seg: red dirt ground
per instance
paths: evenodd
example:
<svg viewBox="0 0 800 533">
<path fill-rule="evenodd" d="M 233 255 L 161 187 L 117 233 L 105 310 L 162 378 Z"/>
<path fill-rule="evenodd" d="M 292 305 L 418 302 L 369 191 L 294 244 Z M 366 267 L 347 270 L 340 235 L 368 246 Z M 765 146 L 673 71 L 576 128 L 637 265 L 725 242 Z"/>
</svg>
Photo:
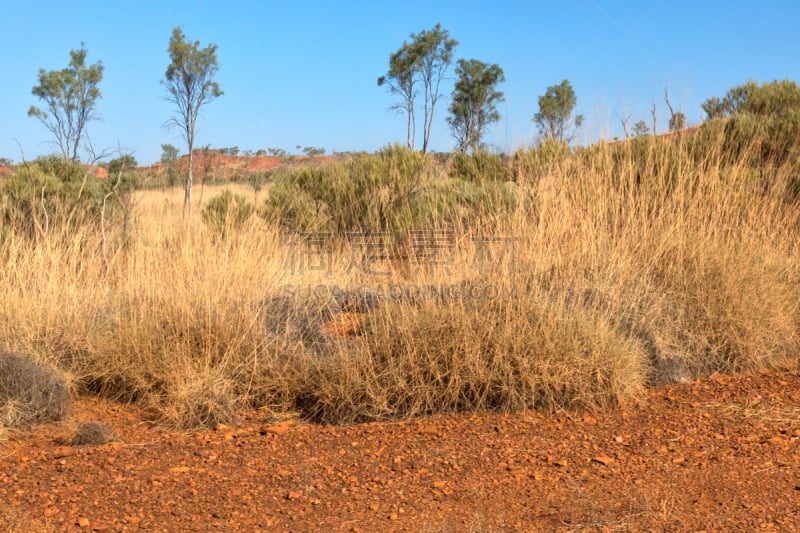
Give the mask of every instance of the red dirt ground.
<svg viewBox="0 0 800 533">
<path fill-rule="evenodd" d="M 66 424 L 49 425 L 29 434 L 17 434 L 0 447 L 0 530 L 167 531 L 648 531 L 792 531 L 800 529 L 800 375 L 794 370 L 733 377 L 721 376 L 649 391 L 641 402 L 606 412 L 579 412 L 441 415 L 412 421 L 326 427 L 293 420 L 275 424 L 265 413 L 249 412 L 242 427 L 178 434 L 153 426 L 137 408 L 90 399 L 75 402 L 74 417 L 81 420 L 99 420 L 115 428 L 123 442 L 99 447 L 71 448 L 57 446 L 53 439 L 65 435 Z"/>
</svg>

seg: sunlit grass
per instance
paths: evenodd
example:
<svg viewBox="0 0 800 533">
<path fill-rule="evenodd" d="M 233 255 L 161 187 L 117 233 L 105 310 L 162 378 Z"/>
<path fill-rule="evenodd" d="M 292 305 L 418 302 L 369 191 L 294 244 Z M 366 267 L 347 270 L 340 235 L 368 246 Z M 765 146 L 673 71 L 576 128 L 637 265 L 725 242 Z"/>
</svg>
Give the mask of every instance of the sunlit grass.
<svg viewBox="0 0 800 533">
<path fill-rule="evenodd" d="M 5 348 L 63 368 L 73 390 L 142 403 L 171 425 L 187 427 L 234 421 L 241 407 L 256 407 L 335 423 L 414 416 L 441 411 L 610 406 L 637 396 L 647 384 L 688 380 L 714 371 L 734 372 L 797 361 L 800 326 L 800 209 L 786 197 L 789 169 L 769 169 L 767 189 L 745 161 L 723 167 L 712 152 L 700 161 L 678 146 L 669 150 L 653 147 L 601 147 L 545 165 L 518 166 L 514 190 L 528 201 L 463 214 L 454 229 L 452 246 L 442 250 L 437 262 L 415 263 L 408 246 L 390 257 L 364 263 L 363 250 L 344 242 L 309 250 L 283 235 L 276 224 L 254 217 L 224 238 L 201 222 L 200 211 L 223 187 L 196 188 L 192 218 L 182 218 L 183 190 L 178 188 L 135 192 L 133 229 L 102 258 L 91 244 L 100 238 L 91 227 L 35 242 L 21 237 L 6 240 L 0 253 L 0 336 Z M 351 312 L 337 293 L 359 289 L 380 302 L 359 315 L 351 336 L 340 338 L 325 327 L 340 311 Z M 408 298 L 411 288 L 482 287 L 479 298 Z M 514 237 L 513 248 L 494 248 L 488 257 L 474 228 L 492 228 L 491 237 Z M 253 200 L 253 188 L 237 184 L 235 192 Z M 448 180 L 433 172 L 432 188 Z M 264 189 L 256 197 L 258 207 L 270 192 Z"/>
</svg>

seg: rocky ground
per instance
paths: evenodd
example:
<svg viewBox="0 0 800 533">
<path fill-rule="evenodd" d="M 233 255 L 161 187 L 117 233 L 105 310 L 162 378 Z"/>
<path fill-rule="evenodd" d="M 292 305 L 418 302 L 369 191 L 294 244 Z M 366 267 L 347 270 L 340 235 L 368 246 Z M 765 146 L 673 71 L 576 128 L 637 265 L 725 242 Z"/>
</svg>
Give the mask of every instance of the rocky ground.
<svg viewBox="0 0 800 533">
<path fill-rule="evenodd" d="M 774 372 L 734 377 L 723 376 L 650 390 L 642 401 L 607 412 L 527 412 L 511 414 L 458 414 L 413 420 L 326 428 L 294 420 L 275 423 L 263 413 L 249 413 L 241 427 L 177 434 L 152 425 L 138 409 L 95 400 L 79 400 L 73 404 L 73 422 L 48 425 L 31 433 L 13 434 L 0 444 L 0 531 L 135 531 L 139 529 L 161 531 L 584 531 L 709 531 L 800 530 L 800 377 L 797 372 Z M 113 428 L 121 441 L 98 446 L 66 446 L 76 420 L 98 420 Z"/>
</svg>

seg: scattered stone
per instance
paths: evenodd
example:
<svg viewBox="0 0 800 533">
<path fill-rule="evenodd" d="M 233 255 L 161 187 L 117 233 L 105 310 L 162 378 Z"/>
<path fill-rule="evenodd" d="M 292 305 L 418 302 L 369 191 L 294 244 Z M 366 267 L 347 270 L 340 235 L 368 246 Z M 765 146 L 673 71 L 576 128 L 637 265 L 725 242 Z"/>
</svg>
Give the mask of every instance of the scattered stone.
<svg viewBox="0 0 800 533">
<path fill-rule="evenodd" d="M 90 524 L 89 520 L 84 517 L 82 517 L 77 520 L 76 525 L 77 525 L 82 528 L 88 528 Z"/>
<path fill-rule="evenodd" d="M 73 455 L 76 453 L 75 449 L 70 447 L 57 447 L 53 452 L 53 459 L 59 459 Z"/>
<path fill-rule="evenodd" d="M 603 455 L 595 457 L 594 457 L 590 460 L 595 463 L 598 463 L 604 466 L 608 466 L 614 462 L 614 459 L 610 457 Z"/>
<path fill-rule="evenodd" d="M 438 480 L 433 482 L 433 487 L 439 489 L 443 488 L 446 486 L 446 482 L 442 480 Z"/>
<path fill-rule="evenodd" d="M 263 426 L 259 431 L 260 435 L 272 434 L 280 436 L 285 434 L 293 427 L 297 425 L 296 421 L 292 420 L 288 420 L 278 424 Z"/>
</svg>

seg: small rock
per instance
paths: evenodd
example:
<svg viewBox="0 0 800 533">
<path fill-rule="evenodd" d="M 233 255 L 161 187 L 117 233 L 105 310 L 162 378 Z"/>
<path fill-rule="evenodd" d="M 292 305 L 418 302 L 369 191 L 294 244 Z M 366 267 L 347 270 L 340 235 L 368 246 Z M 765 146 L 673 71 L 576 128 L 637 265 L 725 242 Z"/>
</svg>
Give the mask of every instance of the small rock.
<svg viewBox="0 0 800 533">
<path fill-rule="evenodd" d="M 388 519 L 392 521 L 396 521 L 398 519 L 398 515 L 395 513 L 393 513 L 389 515 Z"/>
<path fill-rule="evenodd" d="M 563 460 L 557 460 L 553 461 L 553 465 L 559 467 L 565 467 L 568 465 L 568 461 L 565 459 L 561 459 Z"/>
<path fill-rule="evenodd" d="M 301 498 L 303 496 L 298 492 L 292 491 L 288 491 L 286 495 L 286 499 L 289 500 L 296 500 Z"/>
<path fill-rule="evenodd" d="M 608 465 L 613 463 L 614 459 L 610 457 L 606 456 L 602 455 L 604 456 L 598 456 L 591 459 L 592 462 L 598 463 L 604 466 L 608 466 Z"/>
<path fill-rule="evenodd" d="M 434 426 L 424 426 L 419 429 L 419 433 L 422 435 L 435 436 L 437 436 L 439 432 Z"/>
<path fill-rule="evenodd" d="M 289 430 L 291 428 L 297 425 L 297 422 L 293 420 L 288 420 L 278 424 L 263 426 L 259 431 L 260 435 L 272 434 L 280 436 L 286 434 Z"/>
<path fill-rule="evenodd" d="M 77 525 L 82 528 L 88 528 L 90 524 L 89 520 L 84 517 L 82 517 L 77 520 L 76 525 Z"/>
<path fill-rule="evenodd" d="M 75 449 L 70 447 L 59 447 L 54 450 L 53 455 L 53 459 L 58 459 L 70 456 L 76 453 Z"/>
<path fill-rule="evenodd" d="M 446 482 L 441 480 L 438 480 L 433 482 L 433 487 L 439 489 L 443 488 L 446 486 Z"/>
</svg>

